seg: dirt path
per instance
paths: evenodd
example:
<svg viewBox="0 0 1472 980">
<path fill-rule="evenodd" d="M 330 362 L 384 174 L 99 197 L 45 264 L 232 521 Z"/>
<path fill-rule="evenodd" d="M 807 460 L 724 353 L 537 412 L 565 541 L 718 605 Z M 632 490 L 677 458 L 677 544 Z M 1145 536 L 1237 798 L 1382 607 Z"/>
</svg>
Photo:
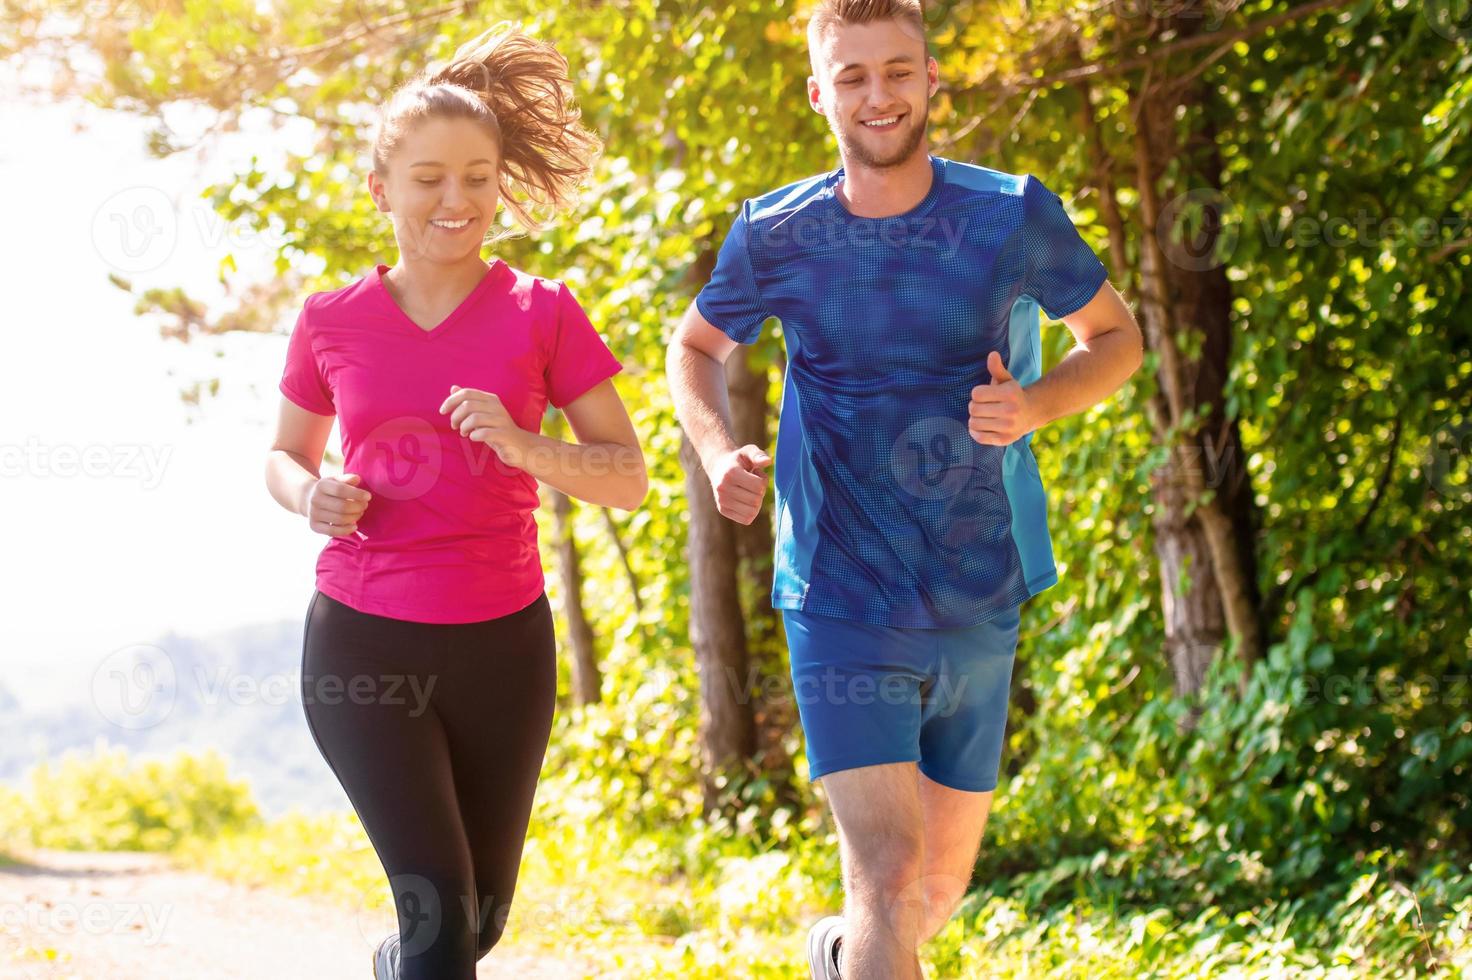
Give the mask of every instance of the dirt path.
<svg viewBox="0 0 1472 980">
<path fill-rule="evenodd" d="M 0 866 L 0 977 L 18 980 L 223 980 L 230 977 L 263 980 L 370 980 L 372 948 L 390 926 L 332 905 L 267 888 L 233 884 L 201 873 L 174 869 L 163 856 L 118 852 L 42 851 L 21 855 L 20 863 Z M 499 946 L 480 964 L 478 979 L 571 980 L 589 975 L 580 964 L 526 955 Z"/>
</svg>

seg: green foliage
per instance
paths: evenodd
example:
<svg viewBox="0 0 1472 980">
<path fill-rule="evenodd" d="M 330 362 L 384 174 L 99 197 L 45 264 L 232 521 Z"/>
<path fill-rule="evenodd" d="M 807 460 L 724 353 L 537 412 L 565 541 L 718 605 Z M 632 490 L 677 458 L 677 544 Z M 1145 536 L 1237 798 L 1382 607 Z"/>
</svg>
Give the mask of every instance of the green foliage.
<svg viewBox="0 0 1472 980">
<path fill-rule="evenodd" d="M 153 758 L 130 759 L 125 749 L 102 746 L 93 754 L 65 753 L 59 760 L 42 762 L 31 773 L 30 794 L 6 792 L 4 836 L 15 842 L 44 848 L 170 851 L 186 840 L 212 837 L 227 829 L 248 827 L 261 820 L 246 783 L 228 778 L 225 760 L 212 750 L 195 756 L 181 751 L 169 759 Z"/>
<path fill-rule="evenodd" d="M 269 821 L 248 821 L 220 828 L 218 833 L 181 839 L 172 851 L 179 862 L 200 868 L 220 878 L 255 885 L 266 885 L 289 893 L 330 900 L 350 910 L 392 910 L 392 896 L 381 864 L 355 812 L 306 814 L 294 811 Z"/>
<path fill-rule="evenodd" d="M 930 122 L 944 154 L 1047 179 L 1127 291 L 1147 235 L 1134 187 L 1119 180 L 1124 254 L 1109 247 L 1077 86 L 1035 83 L 1087 62 L 1102 145 L 1118 172 L 1133 174 L 1135 75 L 1117 64 L 1150 50 L 1152 80 L 1199 71 L 1210 95 L 1182 118 L 1209 122 L 1230 235 L 1218 250 L 1232 288 L 1234 339 L 1225 410 L 1240 425 L 1246 458 L 1226 462 L 1251 480 L 1267 650 L 1239 696 L 1238 665 L 1221 659 L 1194 704 L 1176 697 L 1164 655 L 1151 483 L 1169 444 L 1150 416 L 1153 364 L 1108 403 L 1038 431 L 1035 441 L 1062 581 L 1025 608 L 1006 768 L 968 910 L 932 946 L 941 976 L 1453 975 L 1468 968 L 1472 731 L 1472 472 L 1472 247 L 1472 50 L 1423 6 L 1364 0 L 1255 31 L 1253 24 L 1290 12 L 1287 0 L 1208 8 L 1237 39 L 1169 58 L 1138 42 L 1142 7 L 1012 2 L 926 5 L 943 82 Z M 645 509 L 619 520 L 644 610 L 635 615 L 623 565 L 596 511 L 580 507 L 576 527 L 604 671 L 604 703 L 559 714 L 528 859 L 537 888 L 588 887 L 643 896 L 628 916 L 592 917 L 585 939 L 632 976 L 793 976 L 805 918 L 838 905 L 831 826 L 810 788 L 792 802 L 766 773 L 727 787 L 734 817 L 700 820 L 697 678 L 689 648 L 684 489 L 663 366 L 664 344 L 697 284 L 689 272 L 721 239 L 741 198 L 835 166 L 832 139 L 805 101 L 806 58 L 799 7 L 785 0 L 712 4 L 667 0 L 549 5 L 510 1 L 445 7 L 274 5 L 272 18 L 189 3 L 134 22 L 90 28 L 109 69 L 100 102 L 156 114 L 172 98 L 312 122 L 320 139 L 310 154 L 257 163 L 208 195 L 223 217 L 282 239 L 278 265 L 317 289 L 337 286 L 392 257 L 392 235 L 362 188 L 367 112 L 423 62 L 502 16 L 524 21 L 568 55 L 585 115 L 609 147 L 579 208 L 544 233 L 496 246 L 513 265 L 568 281 L 628 369 L 618 383 L 644 441 L 653 486 Z M 1044 328 L 1045 360 L 1055 364 L 1072 344 L 1066 330 Z M 754 353 L 776 365 L 781 330 L 771 329 Z M 1169 177 L 1212 170 L 1195 156 L 1172 162 Z"/>
<path fill-rule="evenodd" d="M 1094 860 L 1098 886 L 1051 898 L 1025 888 L 979 890 L 925 951 L 930 977 L 1195 977 L 1233 971 L 1243 976 L 1388 977 L 1456 977 L 1472 965 L 1472 878 L 1464 867 L 1440 860 L 1408 875 L 1403 856 L 1379 850 L 1340 870 L 1334 885 L 1293 899 L 1268 898 L 1235 913 L 1211 906 L 1189 914 L 1163 906 L 1132 905 L 1107 885 L 1125 872 Z M 839 903 L 835 839 L 814 823 L 801 826 L 778 848 L 694 818 L 682 825 L 625 835 L 618 822 L 567 819 L 564 795 L 545 793 L 553 774 L 549 769 L 527 844 L 506 944 L 511 952 L 581 959 L 600 977 L 792 978 L 804 975 L 802 940 L 807 924 Z M 179 860 L 225 879 L 332 900 L 348 914 L 386 913 L 389 900 L 380 865 L 355 814 L 292 814 L 264 823 L 246 806 L 226 815 L 174 821 L 168 848 Z M 111 831 L 50 838 L 49 846 L 109 846 L 144 833 L 154 813 L 177 801 L 219 797 L 222 779 L 217 760 L 208 755 L 152 766 L 110 750 L 90 759 L 65 758 L 59 768 L 70 774 L 70 793 L 56 793 L 57 774 L 38 779 L 31 797 L 5 790 L 8 832 L 58 812 L 80 827 L 106 818 Z M 133 834 L 122 833 L 124 817 L 63 803 L 81 787 L 153 800 L 156 806 L 132 809 Z"/>
</svg>

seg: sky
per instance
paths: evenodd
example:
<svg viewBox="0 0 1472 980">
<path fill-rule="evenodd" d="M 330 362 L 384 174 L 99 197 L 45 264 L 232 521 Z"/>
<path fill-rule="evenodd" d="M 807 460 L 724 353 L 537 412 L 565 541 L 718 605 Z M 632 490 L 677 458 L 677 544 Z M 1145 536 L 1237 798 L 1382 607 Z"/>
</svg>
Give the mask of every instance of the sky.
<svg viewBox="0 0 1472 980">
<path fill-rule="evenodd" d="M 273 247 L 226 228 L 198 193 L 259 153 L 277 152 L 310 133 L 280 135 L 257 123 L 166 160 L 149 158 L 142 121 L 79 103 L 15 98 L 15 68 L 0 68 L 0 206 L 6 234 L 0 236 L 0 267 L 6 306 L 0 338 L 0 670 L 0 681 L 28 708 L 84 696 L 90 676 L 109 653 L 175 632 L 202 635 L 245 624 L 303 616 L 312 590 L 315 558 L 327 540 L 271 499 L 262 476 L 281 396 L 277 392 L 291 316 L 276 336 L 245 335 L 185 344 L 161 338 L 157 323 L 133 315 L 131 297 L 107 279 L 112 271 L 141 286 L 181 286 L 201 298 L 219 300 L 218 263 L 232 252 L 244 278 L 268 276 Z M 179 391 L 215 375 L 221 379 L 219 394 L 195 408 L 182 402 Z"/>
</svg>

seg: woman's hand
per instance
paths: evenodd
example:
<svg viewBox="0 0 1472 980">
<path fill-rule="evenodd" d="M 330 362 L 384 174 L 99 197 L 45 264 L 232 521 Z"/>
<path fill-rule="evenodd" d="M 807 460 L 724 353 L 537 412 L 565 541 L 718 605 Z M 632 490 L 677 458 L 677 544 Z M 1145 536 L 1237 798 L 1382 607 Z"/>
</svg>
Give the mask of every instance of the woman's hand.
<svg viewBox="0 0 1472 980">
<path fill-rule="evenodd" d="M 440 407 L 440 414 L 451 412 L 450 424 L 467 438 L 490 446 L 505 465 L 521 468 L 528 447 L 527 432 L 516 424 L 497 395 L 489 392 L 451 385 L 451 394 Z"/>
<path fill-rule="evenodd" d="M 341 477 L 329 477 L 319 478 L 309 485 L 302 511 L 308 519 L 310 530 L 333 538 L 357 533 L 357 524 L 372 498 L 372 493 L 359 486 L 362 478 L 356 474 L 345 474 Z"/>
</svg>

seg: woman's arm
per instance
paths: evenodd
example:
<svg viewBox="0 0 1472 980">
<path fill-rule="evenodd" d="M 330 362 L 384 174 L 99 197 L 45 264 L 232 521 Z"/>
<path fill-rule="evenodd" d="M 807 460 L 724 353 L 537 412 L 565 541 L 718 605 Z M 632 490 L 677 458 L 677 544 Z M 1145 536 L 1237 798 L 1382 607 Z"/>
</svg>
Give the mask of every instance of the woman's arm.
<svg viewBox="0 0 1472 980">
<path fill-rule="evenodd" d="M 542 482 L 582 501 L 632 511 L 642 505 L 648 490 L 646 465 L 634 426 L 611 379 L 607 379 L 561 409 L 578 440 L 577 445 L 523 430 L 525 441 L 520 467 Z"/>
<path fill-rule="evenodd" d="M 371 500 L 371 493 L 357 485 L 360 478 L 352 473 L 337 477 L 319 478 L 320 465 L 334 418 L 308 411 L 282 396 L 276 437 L 267 457 L 265 475 L 267 486 L 274 499 L 289 511 L 308 518 L 310 528 L 315 532 L 334 537 L 357 533 L 357 522 Z"/>
<path fill-rule="evenodd" d="M 648 489 L 646 466 L 634 427 L 611 379 L 604 380 L 562 409 L 578 440 L 575 444 L 526 431 L 515 424 L 496 395 L 474 389 L 458 388 L 441 407 L 441 413 L 452 411 L 451 421 L 466 437 L 492 447 L 503 462 L 521 469 L 540 481 L 578 499 L 599 505 L 633 511 L 642 504 Z"/>
<path fill-rule="evenodd" d="M 312 484 L 319 478 L 320 464 L 335 417 L 321 415 L 305 410 L 283 396 L 281 400 L 276 435 L 267 458 L 266 469 L 266 482 L 271 495 L 285 508 L 299 515 L 306 516 L 306 498 Z"/>
</svg>

